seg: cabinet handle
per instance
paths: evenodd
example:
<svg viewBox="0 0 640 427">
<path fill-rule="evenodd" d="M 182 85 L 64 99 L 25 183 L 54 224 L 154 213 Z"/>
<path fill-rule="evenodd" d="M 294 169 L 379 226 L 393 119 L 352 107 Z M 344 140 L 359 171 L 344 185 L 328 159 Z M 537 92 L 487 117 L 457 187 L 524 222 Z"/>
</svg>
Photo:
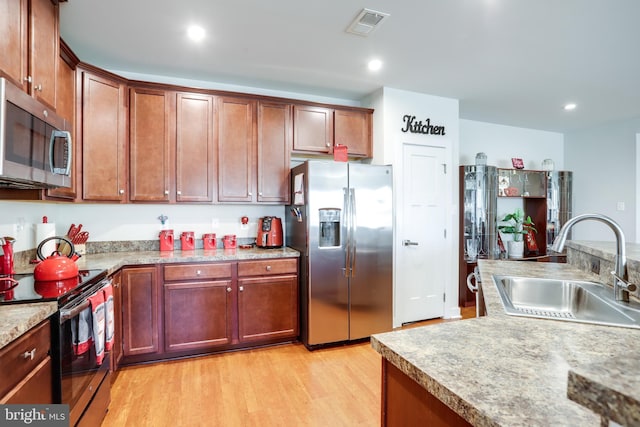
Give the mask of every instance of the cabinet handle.
<svg viewBox="0 0 640 427">
<path fill-rule="evenodd" d="M 264 194 L 261 192 L 259 192 L 258 195 L 261 196 Z"/>
<path fill-rule="evenodd" d="M 180 190 L 178 190 L 177 193 L 177 195 L 181 195 L 182 194 Z"/>
<path fill-rule="evenodd" d="M 327 148 L 330 148 L 331 147 L 331 143 L 329 142 L 327 142 L 326 145 Z"/>
<path fill-rule="evenodd" d="M 249 192 L 248 195 L 251 196 L 252 196 L 252 192 Z"/>
<path fill-rule="evenodd" d="M 122 189 L 120 189 L 119 192 L 120 195 L 123 195 L 124 194 L 124 190 Z"/>
<path fill-rule="evenodd" d="M 266 271 L 271 271 L 272 267 L 269 265 L 266 266 Z"/>
<path fill-rule="evenodd" d="M 168 189 L 167 191 L 166 189 L 164 192 L 164 195 L 168 195 L 169 193 Z"/>
<path fill-rule="evenodd" d="M 231 287 L 227 287 L 226 290 L 226 291 L 230 293 L 232 290 L 232 288 Z"/>
<path fill-rule="evenodd" d="M 32 77 L 30 76 L 28 76 L 23 79 L 26 82 L 31 83 L 32 81 Z"/>
<path fill-rule="evenodd" d="M 196 275 L 200 276 L 201 274 L 201 270 L 197 270 L 196 273 Z"/>
<path fill-rule="evenodd" d="M 38 91 L 42 91 L 42 84 L 39 84 L 35 86 L 34 89 L 34 90 Z"/>
<path fill-rule="evenodd" d="M 244 290 L 243 286 L 240 286 L 239 289 L 240 293 L 241 292 Z"/>
<path fill-rule="evenodd" d="M 36 349 L 34 348 L 30 351 L 23 353 L 23 355 L 22 355 L 25 360 L 33 360 L 35 356 Z"/>
</svg>

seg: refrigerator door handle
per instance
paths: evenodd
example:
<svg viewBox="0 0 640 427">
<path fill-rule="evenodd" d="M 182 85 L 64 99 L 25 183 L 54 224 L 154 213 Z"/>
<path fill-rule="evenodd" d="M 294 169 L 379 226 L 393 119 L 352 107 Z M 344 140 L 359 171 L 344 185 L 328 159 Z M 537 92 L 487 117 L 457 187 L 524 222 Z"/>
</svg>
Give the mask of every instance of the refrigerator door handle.
<svg viewBox="0 0 640 427">
<path fill-rule="evenodd" d="M 350 267 L 351 269 L 351 232 L 350 195 L 350 188 L 343 188 L 344 194 L 343 207 L 344 217 L 343 217 L 345 232 L 345 268 L 343 269 L 345 277 L 350 277 L 351 272 Z"/>
<path fill-rule="evenodd" d="M 351 264 L 350 268 L 351 272 L 351 277 L 355 277 L 356 273 L 356 254 L 357 246 L 356 235 L 357 227 L 356 220 L 357 216 L 356 207 L 356 200 L 355 189 L 351 187 L 350 192 L 350 212 L 351 222 L 350 226 L 351 232 L 351 252 L 352 250 L 351 259 Z"/>
</svg>

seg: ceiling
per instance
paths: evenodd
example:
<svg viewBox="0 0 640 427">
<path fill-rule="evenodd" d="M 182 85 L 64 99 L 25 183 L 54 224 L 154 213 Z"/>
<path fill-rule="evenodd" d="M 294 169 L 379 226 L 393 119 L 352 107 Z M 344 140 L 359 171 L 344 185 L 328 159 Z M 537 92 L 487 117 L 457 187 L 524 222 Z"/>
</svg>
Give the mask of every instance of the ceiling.
<svg viewBox="0 0 640 427">
<path fill-rule="evenodd" d="M 640 117 L 640 0 L 373 0 L 332 0 L 314 1 L 292 0 L 109 0 L 70 0 L 60 5 L 61 36 L 81 60 L 106 69 L 208 81 L 353 100 L 358 100 L 382 86 L 457 99 L 460 100 L 460 118 L 560 132 L 582 129 L 617 120 Z M 391 14 L 368 38 L 347 33 L 348 26 L 364 7 Z M 186 25 L 194 22 L 206 28 L 207 38 L 197 45 L 186 39 Z M 385 62 L 378 73 L 368 72 L 366 65 L 374 56 Z M 570 112 L 562 110 L 565 103 L 576 102 L 577 108 Z"/>
</svg>

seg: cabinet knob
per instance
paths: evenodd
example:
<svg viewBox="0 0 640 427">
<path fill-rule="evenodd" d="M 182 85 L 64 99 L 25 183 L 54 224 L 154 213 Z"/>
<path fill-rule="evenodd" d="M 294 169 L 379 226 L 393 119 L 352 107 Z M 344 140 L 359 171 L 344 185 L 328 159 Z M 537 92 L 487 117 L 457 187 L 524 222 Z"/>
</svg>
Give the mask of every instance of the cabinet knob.
<svg viewBox="0 0 640 427">
<path fill-rule="evenodd" d="M 258 195 L 261 196 L 264 194 L 261 192 L 259 192 Z"/>
<path fill-rule="evenodd" d="M 23 353 L 23 355 L 22 355 L 25 360 L 33 360 L 35 356 L 36 349 L 34 348 L 30 351 Z"/>
<path fill-rule="evenodd" d="M 28 77 L 23 78 L 23 81 L 30 83 L 32 82 L 32 77 L 30 76 L 26 76 Z"/>
<path fill-rule="evenodd" d="M 38 91 L 42 91 L 42 84 L 39 84 L 35 86 L 34 89 L 34 90 Z"/>
<path fill-rule="evenodd" d="M 265 271 L 271 271 L 272 267 L 269 265 L 267 265 L 265 269 L 267 270 Z"/>
<path fill-rule="evenodd" d="M 181 195 L 182 194 L 180 190 L 178 190 L 177 193 L 177 195 Z"/>
<path fill-rule="evenodd" d="M 120 189 L 119 192 L 120 195 L 123 195 L 124 194 L 124 190 L 122 189 Z"/>
<path fill-rule="evenodd" d="M 252 192 L 249 192 L 248 195 L 251 196 L 252 196 Z"/>
<path fill-rule="evenodd" d="M 226 291 L 230 293 L 232 290 L 232 288 L 231 287 L 227 287 L 226 290 Z"/>
<path fill-rule="evenodd" d="M 168 189 L 167 191 L 166 189 L 164 192 L 164 195 L 168 195 L 169 193 Z"/>
<path fill-rule="evenodd" d="M 201 275 L 201 270 L 197 270 L 196 273 L 196 275 L 199 275 L 197 276 Z"/>
<path fill-rule="evenodd" d="M 244 290 L 243 286 L 240 286 L 239 289 L 240 293 L 241 292 Z"/>
<path fill-rule="evenodd" d="M 329 142 L 327 142 L 326 145 L 327 148 L 330 148 L 331 147 L 331 143 Z"/>
</svg>

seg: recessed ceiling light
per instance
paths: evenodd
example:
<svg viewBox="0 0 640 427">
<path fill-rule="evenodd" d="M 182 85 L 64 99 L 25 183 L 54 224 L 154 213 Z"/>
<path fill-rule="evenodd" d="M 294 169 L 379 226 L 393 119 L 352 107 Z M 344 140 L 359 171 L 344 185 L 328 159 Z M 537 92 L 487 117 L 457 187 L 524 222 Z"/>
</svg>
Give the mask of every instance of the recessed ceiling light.
<svg viewBox="0 0 640 427">
<path fill-rule="evenodd" d="M 569 103 L 564 106 L 564 110 L 570 111 L 575 109 L 578 106 L 574 103 Z"/>
<path fill-rule="evenodd" d="M 187 34 L 190 39 L 194 41 L 198 42 L 204 39 L 205 35 L 205 29 L 197 25 L 192 25 L 187 28 Z"/>
<path fill-rule="evenodd" d="M 378 59 L 374 59 L 370 61 L 369 60 L 368 67 L 370 71 L 379 71 L 382 67 L 382 61 Z"/>
</svg>

